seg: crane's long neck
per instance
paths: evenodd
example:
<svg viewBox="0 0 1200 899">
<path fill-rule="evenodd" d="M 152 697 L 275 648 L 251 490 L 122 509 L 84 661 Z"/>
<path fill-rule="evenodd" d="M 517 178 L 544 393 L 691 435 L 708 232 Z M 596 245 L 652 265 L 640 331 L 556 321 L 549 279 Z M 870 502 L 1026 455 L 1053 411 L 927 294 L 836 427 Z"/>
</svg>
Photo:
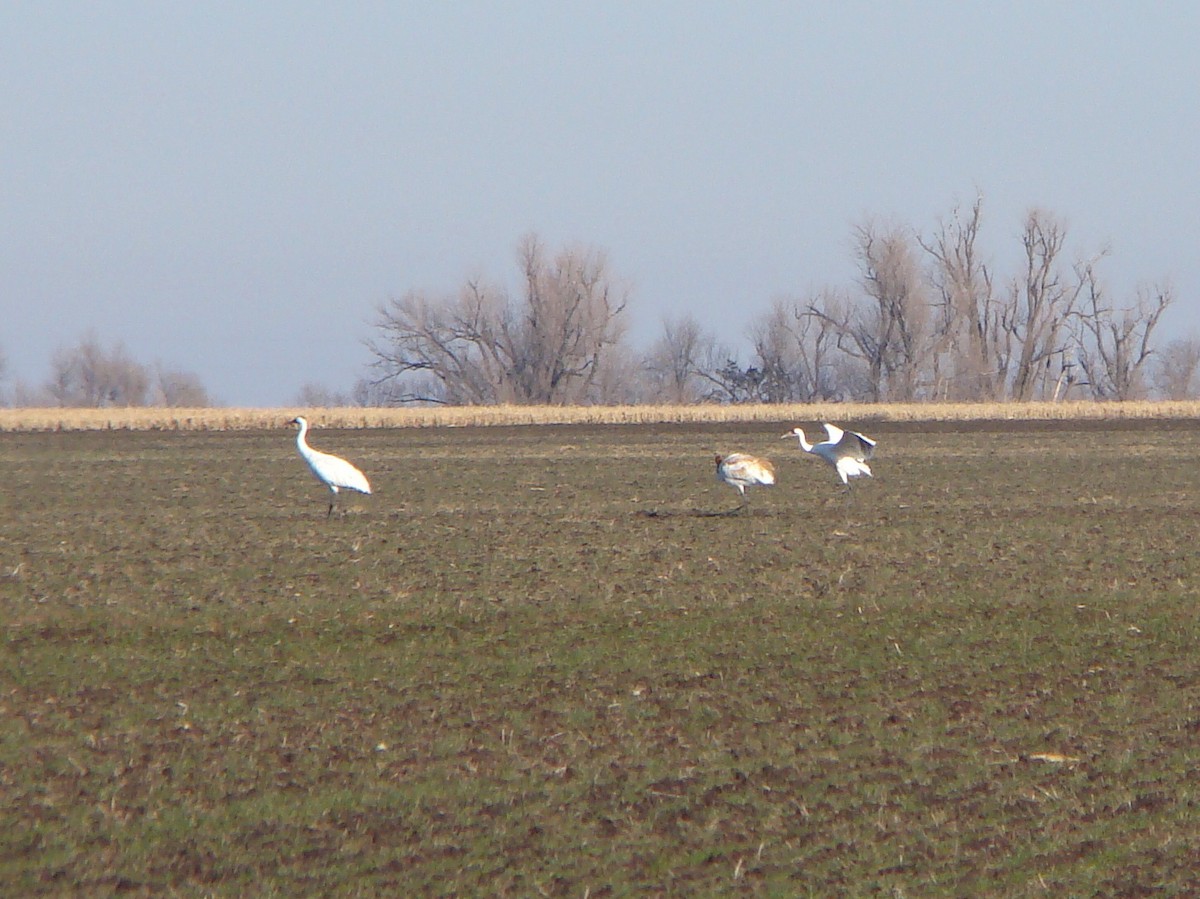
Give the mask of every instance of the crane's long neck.
<svg viewBox="0 0 1200 899">
<path fill-rule="evenodd" d="M 813 450 L 813 445 L 808 442 L 802 429 L 797 428 L 794 432 L 798 439 L 801 447 L 805 452 L 811 453 Z"/>
<path fill-rule="evenodd" d="M 308 423 L 305 419 L 299 422 L 299 429 L 296 441 L 300 454 L 307 458 L 312 451 L 306 440 L 306 436 L 308 429 Z"/>
</svg>

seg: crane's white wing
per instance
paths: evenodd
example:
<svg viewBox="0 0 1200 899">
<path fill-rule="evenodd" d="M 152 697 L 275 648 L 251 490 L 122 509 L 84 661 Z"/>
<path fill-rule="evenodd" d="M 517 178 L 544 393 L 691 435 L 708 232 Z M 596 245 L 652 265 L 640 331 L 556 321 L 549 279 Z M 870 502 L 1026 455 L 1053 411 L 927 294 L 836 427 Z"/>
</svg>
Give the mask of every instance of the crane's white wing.
<svg viewBox="0 0 1200 899">
<path fill-rule="evenodd" d="M 823 426 L 827 433 L 828 437 L 828 442 L 835 444 L 841 440 L 845 432 L 839 427 L 831 423 L 825 422 Z"/>
<path fill-rule="evenodd" d="M 825 423 L 824 427 L 829 437 L 829 442 L 834 444 L 833 451 L 836 458 L 850 458 L 860 461 L 865 461 L 871 458 L 876 445 L 875 441 L 858 432 L 846 431 L 837 426 L 830 423 Z"/>
</svg>

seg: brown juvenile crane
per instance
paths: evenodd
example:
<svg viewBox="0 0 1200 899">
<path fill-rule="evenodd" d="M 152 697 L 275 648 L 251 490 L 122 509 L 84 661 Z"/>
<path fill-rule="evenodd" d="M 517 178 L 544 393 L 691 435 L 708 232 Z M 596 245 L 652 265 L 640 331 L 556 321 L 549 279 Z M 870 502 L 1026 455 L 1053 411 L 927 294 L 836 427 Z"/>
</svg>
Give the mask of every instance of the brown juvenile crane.
<svg viewBox="0 0 1200 899">
<path fill-rule="evenodd" d="M 748 499 L 745 492 L 747 487 L 756 485 L 771 486 L 776 483 L 774 467 L 770 461 L 742 453 L 733 453 L 723 457 L 719 454 L 715 455 L 716 467 L 716 476 L 718 480 L 736 488 L 741 496 L 741 504 L 736 511 L 740 511 L 748 505 Z"/>
</svg>

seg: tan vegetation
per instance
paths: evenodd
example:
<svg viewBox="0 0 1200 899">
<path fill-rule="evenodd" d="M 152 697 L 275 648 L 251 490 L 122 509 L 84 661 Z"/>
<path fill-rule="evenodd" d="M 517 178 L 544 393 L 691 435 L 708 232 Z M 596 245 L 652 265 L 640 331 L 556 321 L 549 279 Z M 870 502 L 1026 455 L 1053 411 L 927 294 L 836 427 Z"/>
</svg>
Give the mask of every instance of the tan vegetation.
<svg viewBox="0 0 1200 899">
<path fill-rule="evenodd" d="M 0 431 L 159 430 L 201 431 L 279 428 L 301 413 L 316 427 L 359 428 L 416 428 L 584 424 L 616 424 L 774 422 L 986 421 L 1139 420 L 1200 418 L 1200 401 L 1152 401 L 1108 403 L 1086 402 L 865 404 L 855 403 L 700 405 L 557 406 L 492 405 L 486 406 L 371 408 L 349 407 L 314 409 L 302 408 L 251 409 L 247 408 L 34 408 L 0 409 Z"/>
</svg>

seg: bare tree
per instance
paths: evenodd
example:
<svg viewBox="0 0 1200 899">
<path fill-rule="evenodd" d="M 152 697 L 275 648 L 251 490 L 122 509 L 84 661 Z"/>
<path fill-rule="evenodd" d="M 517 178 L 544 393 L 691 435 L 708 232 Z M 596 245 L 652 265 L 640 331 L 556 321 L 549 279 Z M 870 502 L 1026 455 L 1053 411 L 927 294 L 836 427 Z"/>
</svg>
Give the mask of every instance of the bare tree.
<svg viewBox="0 0 1200 899">
<path fill-rule="evenodd" d="M 837 347 L 837 335 L 826 320 L 809 312 L 797 303 L 792 309 L 793 320 L 792 331 L 797 347 L 801 376 L 806 384 L 804 401 L 831 400 L 843 398 L 845 394 L 845 385 L 840 382 L 837 373 L 837 359 L 841 354 Z M 830 291 L 826 290 L 819 296 L 828 296 Z"/>
<path fill-rule="evenodd" d="M 352 395 L 344 391 L 336 390 L 315 382 L 307 382 L 302 385 L 295 398 L 295 405 L 308 408 L 335 408 L 359 405 L 354 399 Z"/>
<path fill-rule="evenodd" d="M 471 280 L 452 298 L 436 301 L 414 291 L 380 309 L 376 326 L 381 335 L 367 344 L 376 358 L 373 366 L 379 374 L 374 383 L 387 387 L 391 399 L 398 404 L 427 402 L 455 405 L 495 404 L 502 401 L 504 362 L 498 334 L 507 303 L 497 290 Z"/>
<path fill-rule="evenodd" d="M 965 216 L 956 207 L 948 222 L 942 221 L 932 239 L 920 243 L 932 260 L 931 276 L 938 295 L 936 315 L 935 395 L 940 398 L 985 401 L 1000 399 L 1004 394 L 1005 382 L 1001 305 L 994 292 L 991 271 L 981 258 L 977 244 L 982 223 L 982 197 L 978 196 Z"/>
<path fill-rule="evenodd" d="M 1085 286 L 1080 308 L 1075 317 L 1078 347 L 1077 360 L 1095 397 L 1099 399 L 1122 401 L 1139 398 L 1146 393 L 1145 372 L 1146 366 L 1154 351 L 1150 340 L 1162 315 L 1174 301 L 1171 287 L 1138 290 L 1133 304 L 1119 310 L 1110 304 L 1092 266 L 1086 266 L 1081 276 Z"/>
<path fill-rule="evenodd" d="M 1170 341 L 1157 355 L 1157 363 L 1153 371 L 1154 386 L 1159 396 L 1169 400 L 1182 400 L 1194 398 L 1197 394 L 1197 374 L 1200 369 L 1200 339 L 1195 335 Z"/>
<path fill-rule="evenodd" d="M 150 404 L 159 406 L 198 408 L 211 406 L 211 400 L 199 377 L 194 373 L 165 367 L 160 363 L 155 366 L 154 379 L 150 395 Z"/>
<path fill-rule="evenodd" d="M 800 401 L 807 391 L 794 332 L 790 327 L 793 317 L 782 301 L 777 300 L 765 314 L 755 319 L 751 326 L 750 332 L 755 358 L 755 366 L 762 375 L 758 390 L 761 401 L 771 403 Z"/>
<path fill-rule="evenodd" d="M 359 377 L 350 392 L 351 405 L 365 407 L 386 407 L 402 405 L 405 401 L 403 394 L 404 388 L 395 381 L 380 381 L 367 377 Z"/>
<path fill-rule="evenodd" d="M 144 406 L 150 384 L 150 375 L 146 367 L 132 359 L 122 344 L 118 343 L 106 349 L 94 334 L 88 334 L 75 347 L 57 349 L 51 359 L 51 374 L 47 389 L 58 405 L 72 407 Z"/>
<path fill-rule="evenodd" d="M 911 401 L 917 399 L 923 385 L 921 376 L 934 351 L 930 304 L 917 250 L 919 246 L 907 230 L 896 226 L 883 232 L 872 222 L 855 228 L 856 253 L 862 272 L 863 301 L 853 305 L 832 294 L 810 304 L 806 312 L 827 324 L 836 335 L 837 348 L 862 363 L 868 401 Z"/>
<path fill-rule="evenodd" d="M 687 314 L 674 318 L 664 319 L 661 334 L 644 357 L 643 366 L 648 382 L 649 397 L 657 401 L 675 404 L 689 404 L 702 401 L 711 385 L 711 379 L 707 377 L 716 356 L 721 359 L 729 357 L 727 352 L 716 353 L 716 338 L 704 330 L 692 315 Z"/>
<path fill-rule="evenodd" d="M 761 370 L 752 364 L 743 368 L 735 358 L 727 358 L 723 364 L 712 368 L 705 373 L 706 380 L 712 385 L 705 398 L 710 401 L 733 404 L 762 402 L 762 389 L 764 376 Z"/>
<path fill-rule="evenodd" d="M 1008 300 L 1000 319 L 1004 334 L 999 353 L 1002 369 L 1011 371 L 1011 397 L 1018 401 L 1027 401 L 1049 393 L 1047 387 L 1050 382 L 1061 383 L 1069 333 L 1069 326 L 1085 284 L 1082 272 L 1090 265 L 1076 265 L 1071 273 L 1065 272 L 1060 258 L 1066 242 L 1067 227 L 1050 214 L 1034 208 L 1027 215 L 1022 235 L 1024 254 L 1024 272 L 1013 281 Z"/>
<path fill-rule="evenodd" d="M 524 241 L 521 252 L 526 288 L 524 314 L 509 333 L 519 402 L 575 403 L 605 401 L 592 390 L 604 362 L 605 353 L 623 338 L 625 330 L 623 316 L 628 292 L 613 281 L 605 256 L 593 250 L 562 251 L 552 262 L 546 258 L 541 244 L 532 236 Z"/>
<path fill-rule="evenodd" d="M 750 332 L 754 353 L 753 367 L 762 374 L 758 390 L 760 402 L 807 402 L 834 398 L 837 394 L 831 361 L 837 350 L 837 335 L 830 318 L 809 311 L 809 306 L 818 305 L 825 310 L 831 306 L 824 301 L 825 293 L 806 303 L 777 299 L 767 311 L 752 322 Z"/>
<path fill-rule="evenodd" d="M 871 317 L 887 323 L 883 331 L 890 336 L 885 342 L 883 355 L 887 399 L 910 402 L 920 398 L 922 375 L 927 369 L 934 349 L 931 307 L 915 239 L 907 229 L 896 228 L 879 235 L 869 226 L 858 231 L 860 257 L 867 294 L 877 310 L 877 315 Z"/>
<path fill-rule="evenodd" d="M 20 390 L 22 405 L 47 403 L 70 407 L 105 407 L 154 405 L 199 407 L 210 405 L 209 397 L 198 376 L 189 372 L 168 368 L 161 363 L 149 366 L 136 362 L 120 342 L 105 347 L 94 333 L 88 332 L 76 346 L 56 350 L 51 358 L 51 376 L 42 388 L 31 391 L 22 384 Z"/>
<path fill-rule="evenodd" d="M 376 384 L 390 384 L 398 401 L 452 404 L 608 402 L 600 386 L 608 382 L 602 370 L 623 338 L 627 289 L 616 281 L 602 252 L 581 249 L 563 250 L 551 260 L 535 236 L 524 239 L 519 251 L 523 280 L 521 299 L 514 301 L 500 289 L 472 280 L 455 297 L 438 301 L 413 292 L 380 308 L 376 324 L 378 336 L 367 345 L 375 357 Z"/>
<path fill-rule="evenodd" d="M 603 364 L 599 367 L 598 374 L 591 387 L 592 402 L 608 405 L 627 405 L 646 402 L 650 399 L 644 374 L 642 356 L 621 340 L 607 350 Z"/>
</svg>

